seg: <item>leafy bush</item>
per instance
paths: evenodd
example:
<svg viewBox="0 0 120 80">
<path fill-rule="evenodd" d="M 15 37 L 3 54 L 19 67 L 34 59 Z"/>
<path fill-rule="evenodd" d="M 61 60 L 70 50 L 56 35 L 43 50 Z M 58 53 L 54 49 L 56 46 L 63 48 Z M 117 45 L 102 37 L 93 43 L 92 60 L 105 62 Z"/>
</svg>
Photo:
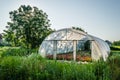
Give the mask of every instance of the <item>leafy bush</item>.
<svg viewBox="0 0 120 80">
<path fill-rule="evenodd" d="M 108 62 L 111 69 L 110 68 L 111 74 L 111 79 L 114 80 L 119 80 L 120 78 L 120 55 L 114 55 L 116 56 L 112 56 L 110 57 Z"/>
<path fill-rule="evenodd" d="M 10 56 L 4 57 L 0 59 L 0 79 L 3 80 L 39 80 L 34 78 L 37 78 L 37 74 L 39 74 L 39 73 L 42 69 L 42 65 L 43 67 L 42 63 L 44 62 L 44 58 L 43 60 L 40 56 L 36 55 L 32 55 L 27 57 L 14 56 Z"/>
<path fill-rule="evenodd" d="M 94 63 L 83 64 L 79 64 L 74 62 L 68 63 L 70 62 L 64 62 L 49 60 L 51 61 L 43 59 L 40 55 L 36 54 L 32 54 L 26 57 L 14 56 L 10 56 L 4 57 L 0 59 L 0 79 L 3 80 L 102 80 L 110 80 L 109 73 L 109 69 L 106 63 Z"/>
<path fill-rule="evenodd" d="M 29 50 L 24 48 L 14 47 L 8 47 L 3 51 L 2 51 L 1 55 L 2 57 L 7 56 L 27 56 L 34 52 L 38 53 L 37 52 L 36 49 Z M 4 49 L 4 48 L 3 47 L 3 49 Z M 2 50 L 2 49 L 1 48 L 1 50 Z M 29 52 L 28 53 L 28 51 L 29 51 Z"/>
<path fill-rule="evenodd" d="M 95 68 L 94 68 L 96 79 L 97 80 L 111 80 L 110 67 L 106 64 L 108 63 L 101 61 L 97 61 L 99 62 L 95 62 L 94 65 Z"/>
<path fill-rule="evenodd" d="M 27 50 L 23 49 L 23 50 L 20 48 L 13 48 L 3 47 L 1 48 L 0 49 L 0 54 L 2 55 L 0 58 L 0 80 L 119 80 L 120 72 L 120 56 L 118 55 L 114 55 L 110 56 L 107 62 L 100 61 L 96 62 L 79 63 L 79 62 L 64 61 L 46 60 L 39 55 L 40 54 L 35 53 L 29 54 L 31 55 L 23 56 L 24 54 L 20 55 Z"/>
<path fill-rule="evenodd" d="M 0 45 L 0 46 L 4 46 L 1 42 Z"/>
<path fill-rule="evenodd" d="M 0 62 L 0 79 L 3 80 L 16 80 L 18 78 L 19 80 L 19 74 L 20 76 L 19 72 L 20 73 L 21 66 L 20 66 L 22 63 L 21 64 L 22 58 L 18 57 L 5 57 L 1 59 Z"/>
<path fill-rule="evenodd" d="M 120 56 L 120 51 L 117 51 L 113 50 L 111 51 L 109 56 L 111 57 Z"/>
</svg>

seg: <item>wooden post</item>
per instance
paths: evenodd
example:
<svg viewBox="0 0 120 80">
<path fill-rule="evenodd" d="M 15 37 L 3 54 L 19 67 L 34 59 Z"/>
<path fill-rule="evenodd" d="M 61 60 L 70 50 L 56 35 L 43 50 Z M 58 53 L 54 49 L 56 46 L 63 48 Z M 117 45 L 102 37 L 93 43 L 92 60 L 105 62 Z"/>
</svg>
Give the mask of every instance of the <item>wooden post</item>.
<svg viewBox="0 0 120 80">
<path fill-rule="evenodd" d="M 76 54 L 77 46 L 76 48 L 77 42 L 76 40 L 73 40 L 73 60 L 76 61 Z"/>
<path fill-rule="evenodd" d="M 90 55 L 93 60 L 93 43 L 91 39 L 90 41 Z"/>
<path fill-rule="evenodd" d="M 53 55 L 53 59 L 56 60 L 57 54 L 57 40 L 54 40 L 53 43 L 53 48 L 54 52 Z"/>
</svg>

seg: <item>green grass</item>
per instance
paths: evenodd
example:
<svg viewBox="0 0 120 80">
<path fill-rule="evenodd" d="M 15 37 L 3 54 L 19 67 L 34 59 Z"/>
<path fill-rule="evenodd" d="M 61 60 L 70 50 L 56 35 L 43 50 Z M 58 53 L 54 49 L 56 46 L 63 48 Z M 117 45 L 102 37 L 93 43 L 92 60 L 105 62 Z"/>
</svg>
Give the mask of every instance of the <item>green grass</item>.
<svg viewBox="0 0 120 80">
<path fill-rule="evenodd" d="M 120 51 L 118 51 L 112 50 L 110 54 L 110 57 L 119 56 L 120 56 Z"/>
<path fill-rule="evenodd" d="M 111 52 L 112 54 L 109 58 L 107 62 L 100 61 L 96 62 L 88 63 L 84 64 L 75 62 L 68 63 L 70 62 L 63 62 L 51 60 L 47 60 L 43 58 L 38 54 L 34 52 L 34 53 L 27 55 L 27 56 L 22 53 L 25 53 L 25 49 L 16 48 L 6 47 L 1 47 L 0 50 L 0 56 L 1 54 L 0 61 L 0 80 L 119 80 L 120 72 L 120 55 L 119 57 L 120 51 L 113 51 Z"/>
<path fill-rule="evenodd" d="M 74 62 L 72 63 L 67 63 L 56 61 L 48 61 L 42 58 L 38 55 L 37 54 L 33 54 L 31 55 L 26 57 L 14 56 L 10 56 L 4 57 L 1 59 L 0 60 L 0 79 L 3 80 L 102 80 L 100 79 L 106 80 L 110 80 L 109 68 L 106 63 L 102 62 L 96 63 L 97 62 L 90 64 L 79 64 Z"/>
<path fill-rule="evenodd" d="M 34 49 L 30 50 L 29 48 L 29 52 L 28 54 L 28 49 L 17 47 L 0 47 L 0 57 L 9 56 L 27 56 L 31 54 L 32 53 L 37 53 L 37 49 Z"/>
<path fill-rule="evenodd" d="M 120 46 L 113 46 L 115 47 L 120 49 Z"/>
<path fill-rule="evenodd" d="M 113 45 L 109 48 L 113 51 L 120 51 L 120 46 L 115 46 Z"/>
</svg>

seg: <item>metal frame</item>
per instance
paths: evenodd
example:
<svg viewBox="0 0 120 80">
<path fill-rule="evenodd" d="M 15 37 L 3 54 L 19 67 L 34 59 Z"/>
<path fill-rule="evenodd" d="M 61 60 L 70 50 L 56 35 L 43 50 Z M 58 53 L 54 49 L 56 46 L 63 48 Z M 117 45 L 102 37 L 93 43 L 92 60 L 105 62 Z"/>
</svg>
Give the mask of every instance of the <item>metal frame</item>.
<svg viewBox="0 0 120 80">
<path fill-rule="evenodd" d="M 76 61 L 76 57 L 77 49 L 77 41 L 85 41 L 83 40 L 44 40 L 47 41 L 53 41 L 53 51 L 54 49 L 53 55 L 53 59 L 56 60 L 57 56 L 57 42 L 60 41 L 72 41 L 73 43 L 73 60 Z M 95 40 L 89 40 L 90 42 L 93 41 Z M 91 44 L 92 43 L 90 43 L 90 44 Z M 91 51 L 91 53 L 92 53 L 92 52 Z"/>
</svg>

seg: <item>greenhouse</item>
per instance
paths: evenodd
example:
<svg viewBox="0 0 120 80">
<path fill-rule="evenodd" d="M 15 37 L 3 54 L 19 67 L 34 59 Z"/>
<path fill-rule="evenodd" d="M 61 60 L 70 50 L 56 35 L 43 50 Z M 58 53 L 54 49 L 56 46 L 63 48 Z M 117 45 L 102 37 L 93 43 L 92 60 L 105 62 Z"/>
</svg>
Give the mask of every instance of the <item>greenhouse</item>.
<svg viewBox="0 0 120 80">
<path fill-rule="evenodd" d="M 45 57 L 49 59 L 66 60 L 83 61 L 89 61 L 93 60 L 98 61 L 96 60 L 103 59 L 105 62 L 110 53 L 110 49 L 108 45 L 105 41 L 101 39 L 86 33 L 87 32 L 85 32 L 78 30 L 70 28 L 65 28 L 67 29 L 62 29 L 54 32 L 52 33 L 48 36 L 47 36 L 40 46 L 39 53 L 42 57 Z"/>
</svg>

